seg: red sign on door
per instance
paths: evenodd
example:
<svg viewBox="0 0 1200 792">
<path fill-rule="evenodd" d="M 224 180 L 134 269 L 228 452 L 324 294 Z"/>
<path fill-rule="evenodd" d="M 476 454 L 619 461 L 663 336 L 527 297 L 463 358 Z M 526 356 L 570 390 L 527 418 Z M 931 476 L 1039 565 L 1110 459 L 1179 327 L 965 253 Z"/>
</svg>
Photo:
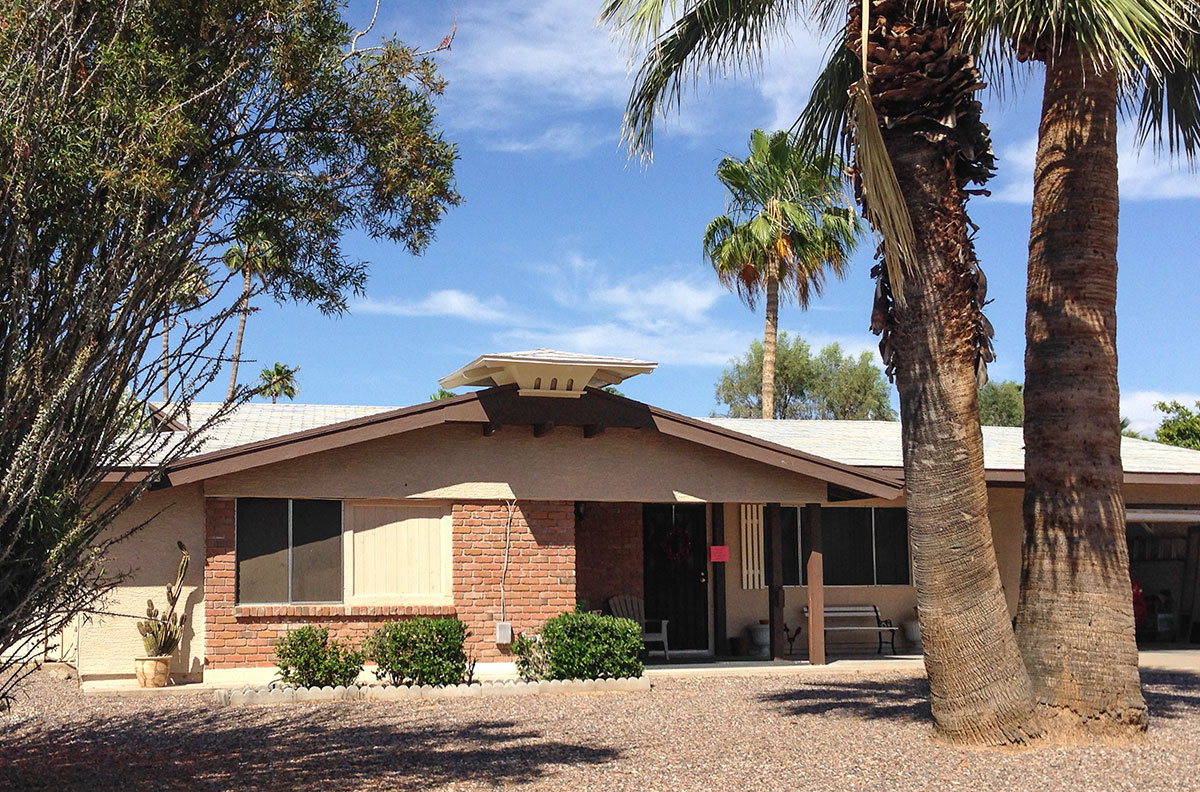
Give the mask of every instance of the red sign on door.
<svg viewBox="0 0 1200 792">
<path fill-rule="evenodd" d="M 723 562 L 728 562 L 730 555 L 729 546 L 725 545 L 715 545 L 710 547 L 709 561 L 714 563 Z"/>
</svg>

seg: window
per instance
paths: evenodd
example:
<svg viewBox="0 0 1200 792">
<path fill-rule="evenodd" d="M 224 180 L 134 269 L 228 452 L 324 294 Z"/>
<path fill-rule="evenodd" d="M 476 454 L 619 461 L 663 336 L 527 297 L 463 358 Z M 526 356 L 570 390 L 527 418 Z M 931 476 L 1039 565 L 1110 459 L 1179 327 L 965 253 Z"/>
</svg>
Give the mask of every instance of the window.
<svg viewBox="0 0 1200 792">
<path fill-rule="evenodd" d="M 238 498 L 236 505 L 236 544 L 238 603 L 313 603 L 342 601 L 342 503 L 336 500 L 301 500 L 270 498 Z"/>
<path fill-rule="evenodd" d="M 821 515 L 824 573 L 824 582 L 826 586 L 906 585 L 910 583 L 906 510 L 893 508 L 822 508 Z M 804 585 L 807 581 L 803 561 L 808 547 L 803 538 L 801 509 L 788 508 L 783 510 L 784 585 Z"/>
</svg>

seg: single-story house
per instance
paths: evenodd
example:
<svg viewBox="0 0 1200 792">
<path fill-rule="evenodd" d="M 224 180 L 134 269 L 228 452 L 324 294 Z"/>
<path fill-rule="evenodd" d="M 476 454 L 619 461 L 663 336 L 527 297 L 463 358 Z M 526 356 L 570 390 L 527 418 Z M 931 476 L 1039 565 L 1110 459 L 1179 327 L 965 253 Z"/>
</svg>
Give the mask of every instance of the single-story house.
<svg viewBox="0 0 1200 792">
<path fill-rule="evenodd" d="M 655 367 L 646 361 L 537 351 L 483 356 L 442 380 L 443 386 L 482 388 L 453 398 L 402 408 L 247 403 L 213 431 L 199 452 L 179 461 L 120 520 L 119 529 L 149 521 L 141 531 L 115 548 L 110 566 L 133 572 L 100 609 L 72 625 L 62 643 L 83 680 L 128 677 L 142 646 L 133 619 L 174 580 L 180 539 L 193 551 L 181 606 L 190 617 L 174 668 L 179 679 L 231 682 L 270 677 L 273 642 L 289 628 L 316 623 L 356 642 L 386 620 L 425 615 L 454 615 L 466 622 L 481 671 L 511 662 L 506 626 L 520 634 L 582 601 L 597 609 L 619 594 L 644 598 L 647 618 L 668 618 L 671 656 L 726 656 L 761 619 L 774 625 L 773 652 L 784 652 L 782 624 L 805 629 L 796 654 L 808 650 L 808 578 L 823 575 L 814 588 L 827 605 L 874 605 L 897 625 L 913 619 L 915 604 L 904 503 L 899 424 L 890 422 L 782 421 L 687 417 L 601 390 Z M 1180 636 L 1195 640 L 1200 629 L 1200 453 L 1127 438 L 1123 446 L 1132 572 L 1148 593 L 1168 589 L 1178 606 Z M 1010 610 L 1016 608 L 1021 549 L 1022 443 L 1020 428 L 983 428 L 991 521 Z M 845 633 L 875 652 L 875 634 Z M 192 419 L 201 420 L 218 405 L 195 404 Z"/>
</svg>

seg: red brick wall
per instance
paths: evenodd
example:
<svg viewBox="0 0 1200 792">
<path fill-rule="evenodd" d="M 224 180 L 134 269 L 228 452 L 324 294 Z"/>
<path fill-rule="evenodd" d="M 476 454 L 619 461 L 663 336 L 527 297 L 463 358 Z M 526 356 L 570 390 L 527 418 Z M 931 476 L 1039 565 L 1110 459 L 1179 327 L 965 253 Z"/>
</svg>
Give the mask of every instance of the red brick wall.
<svg viewBox="0 0 1200 792">
<path fill-rule="evenodd" d="M 507 505 L 500 503 L 462 504 L 453 506 L 453 581 L 454 607 L 299 605 L 237 606 L 235 578 L 235 502 L 231 499 L 206 498 L 205 616 L 205 667 L 273 666 L 273 643 L 288 630 L 307 624 L 328 627 L 333 636 L 351 639 L 356 645 L 382 622 L 420 615 L 460 617 L 471 632 L 468 651 L 481 662 L 509 660 L 509 652 L 495 645 L 495 623 L 498 619 Z M 570 502 L 534 502 L 519 505 L 514 512 L 510 535 L 509 565 L 505 579 L 506 616 L 517 632 L 534 629 L 547 619 L 575 606 L 575 538 L 574 505 Z"/>
<path fill-rule="evenodd" d="M 583 515 L 576 528 L 577 597 L 586 600 L 590 609 L 605 609 L 609 599 L 618 595 L 643 596 L 643 544 L 642 505 L 638 503 L 612 503 L 588 502 L 583 505 Z"/>
<path fill-rule="evenodd" d="M 529 502 L 518 504 L 514 511 L 509 536 L 509 561 L 505 582 L 505 618 L 513 624 L 514 633 L 532 630 L 551 617 L 574 608 L 576 595 L 574 503 L 570 502 Z M 453 588 L 456 610 L 471 632 L 469 651 L 482 662 L 508 660 L 511 656 L 507 648 L 495 644 L 495 623 L 500 620 L 500 587 L 505 547 L 505 527 L 509 512 L 506 504 L 491 502 L 453 505 Z"/>
<path fill-rule="evenodd" d="M 328 627 L 331 635 L 352 641 L 356 646 L 382 623 L 418 615 L 451 616 L 456 612 L 453 607 L 298 605 L 236 606 L 235 563 L 234 500 L 206 498 L 205 627 L 205 668 L 274 665 L 273 647 L 276 640 L 288 631 L 308 624 Z"/>
</svg>

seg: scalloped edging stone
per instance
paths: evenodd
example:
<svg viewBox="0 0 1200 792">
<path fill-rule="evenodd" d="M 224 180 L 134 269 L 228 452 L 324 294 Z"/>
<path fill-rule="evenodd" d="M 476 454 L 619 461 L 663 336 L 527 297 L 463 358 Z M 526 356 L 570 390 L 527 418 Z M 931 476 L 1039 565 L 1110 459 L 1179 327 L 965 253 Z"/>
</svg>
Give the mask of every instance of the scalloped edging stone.
<svg viewBox="0 0 1200 792">
<path fill-rule="evenodd" d="M 494 680 L 441 687 L 374 684 L 315 688 L 301 688 L 280 686 L 250 687 L 216 690 L 213 696 L 213 704 L 221 706 L 273 705 L 294 703 L 355 700 L 394 701 L 420 698 L 445 699 L 485 696 L 517 696 L 547 694 L 571 694 L 589 692 L 626 692 L 651 690 L 651 683 L 646 676 L 634 678 L 579 680 L 545 680 L 530 682 L 511 680 Z"/>
</svg>

